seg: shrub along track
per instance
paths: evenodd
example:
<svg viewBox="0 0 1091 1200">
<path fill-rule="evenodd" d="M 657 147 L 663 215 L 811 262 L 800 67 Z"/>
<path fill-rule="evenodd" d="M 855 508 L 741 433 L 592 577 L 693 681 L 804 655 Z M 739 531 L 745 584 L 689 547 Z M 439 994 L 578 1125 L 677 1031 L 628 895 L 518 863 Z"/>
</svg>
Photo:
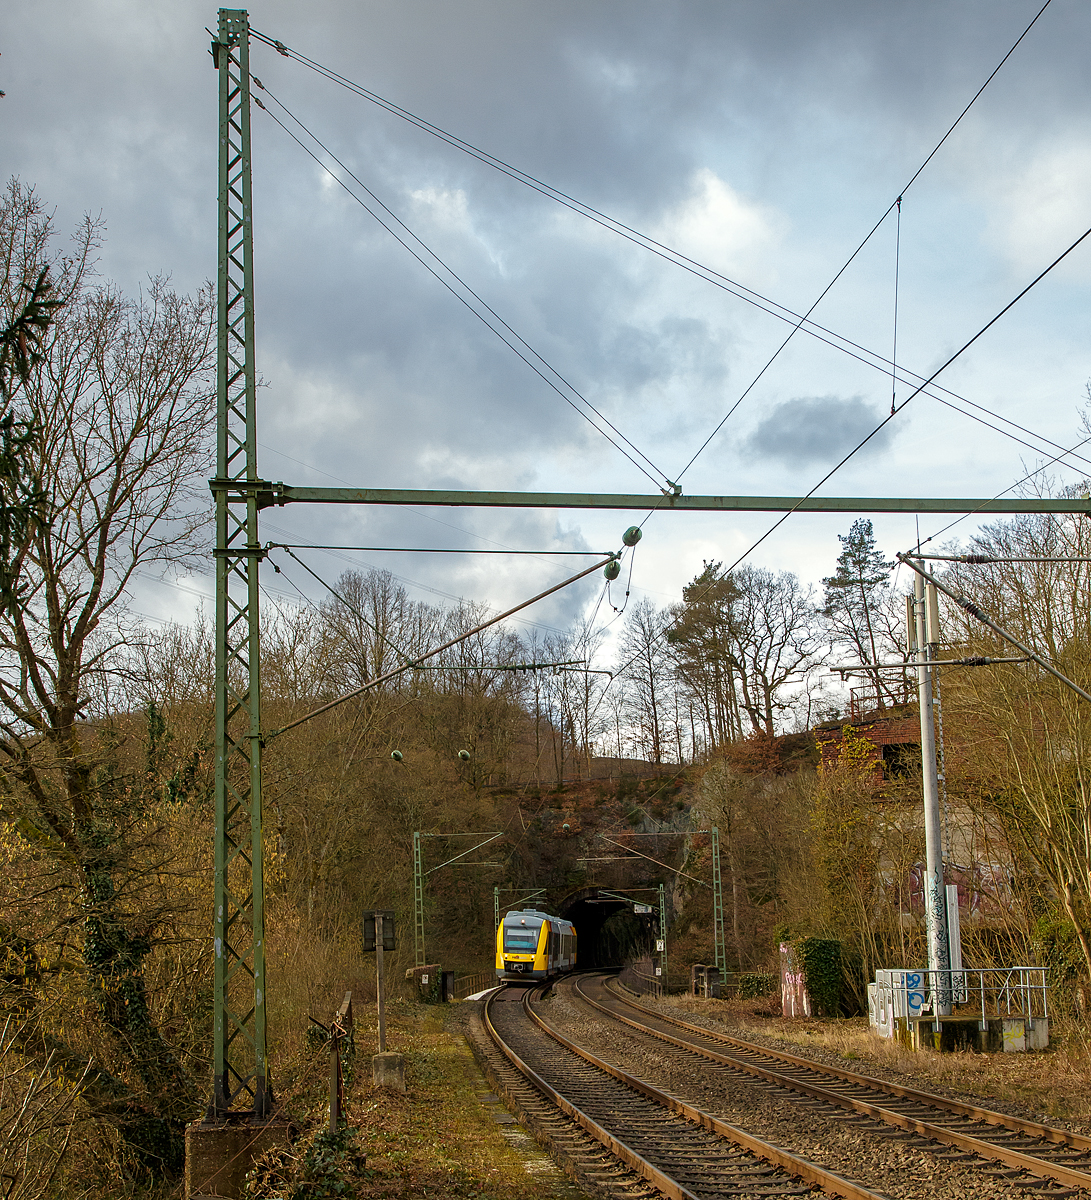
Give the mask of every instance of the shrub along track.
<svg viewBox="0 0 1091 1200">
<path fill-rule="evenodd" d="M 663 1195 L 681 1200 L 727 1197 L 801 1196 L 816 1189 L 852 1200 L 882 1200 L 880 1194 L 775 1147 L 606 1063 L 570 1041 L 535 1011 L 532 1003 L 544 990 L 505 988 L 489 997 L 482 1017 L 494 1050 L 476 1047 L 492 1083 L 516 1111 L 559 1156 L 566 1168 L 582 1185 L 602 1194 L 631 1197 Z M 505 1058 L 498 1064 L 496 1050 Z"/>
<path fill-rule="evenodd" d="M 941 1143 L 936 1155 L 951 1162 L 964 1163 L 968 1175 L 985 1170 L 993 1178 L 1039 1195 L 1056 1197 L 1091 1194 L 1091 1138 L 1059 1129 L 782 1053 L 694 1025 L 641 1004 L 609 984 L 604 976 L 581 978 L 573 985 L 581 1000 L 599 1012 L 714 1069 L 763 1081 L 788 1097 L 803 1098 L 852 1113 L 862 1131 L 870 1129 L 890 1137 L 895 1130 L 918 1145 Z"/>
</svg>

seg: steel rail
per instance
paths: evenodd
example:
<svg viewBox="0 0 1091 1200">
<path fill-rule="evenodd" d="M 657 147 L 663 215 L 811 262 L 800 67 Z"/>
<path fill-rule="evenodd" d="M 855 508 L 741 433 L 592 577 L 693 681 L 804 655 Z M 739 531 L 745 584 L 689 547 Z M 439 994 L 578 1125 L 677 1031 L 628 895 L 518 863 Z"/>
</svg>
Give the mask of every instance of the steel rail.
<svg viewBox="0 0 1091 1200">
<path fill-rule="evenodd" d="M 798 1156 L 794 1155 L 671 1095 L 603 1060 L 574 1043 L 537 1013 L 530 1004 L 532 992 L 528 992 L 523 998 L 523 1006 L 528 1015 L 547 1035 L 588 1063 L 671 1112 L 728 1140 L 747 1152 L 810 1184 L 820 1187 L 825 1193 L 843 1197 L 847 1200 L 885 1200 L 883 1195 Z"/>
<path fill-rule="evenodd" d="M 585 1003 L 615 1020 L 690 1053 L 696 1053 L 718 1064 L 738 1069 L 792 1091 L 798 1091 L 823 1102 L 852 1110 L 883 1122 L 993 1161 L 1071 1186 L 1091 1190 L 1091 1174 L 995 1144 L 980 1138 L 909 1116 L 887 1107 L 862 1100 L 729 1055 L 721 1054 L 642 1024 L 612 1010 L 589 997 L 576 981 L 576 990 Z M 692 1033 L 825 1074 L 839 1077 L 841 1073 L 809 1060 L 785 1055 L 692 1025 L 633 1002 L 607 989 L 623 1004 Z M 1005 1125 L 1008 1129 L 1081 1149 L 1091 1145 L 1091 1139 L 984 1110 L 975 1110 L 970 1106 L 959 1106 L 970 1111 L 958 1115 L 989 1114 L 995 1119 L 987 1123 Z M 958 1104 L 911 1089 L 899 1089 L 896 1094 L 937 1108 Z M 871 1078 L 844 1072 L 843 1076 L 864 1086 L 872 1086 Z"/>
<path fill-rule="evenodd" d="M 897 1097 L 944 1109 L 950 1112 L 1072 1148 L 1091 1151 L 1091 1137 L 968 1104 L 935 1094 L 907 1087 L 885 1080 L 818 1063 L 808 1059 L 772 1049 L 689 1023 L 647 1007 L 607 986 L 607 988 L 621 1003 L 697 1034 L 725 1044 L 780 1060 L 792 1065 L 831 1075 L 846 1082 L 886 1092 Z"/>
<path fill-rule="evenodd" d="M 642 1156 L 622 1142 L 559 1093 L 536 1072 L 505 1042 L 492 1021 L 491 1006 L 500 992 L 495 992 L 486 1001 L 484 1009 L 484 1022 L 491 1038 L 506 1057 L 545 1096 L 613 1155 L 672 1200 L 699 1200 L 698 1196 L 673 1180 Z M 529 1011 L 530 991 L 523 998 L 524 1007 Z M 543 990 L 535 987 L 534 992 Z"/>
<path fill-rule="evenodd" d="M 1091 1137 L 1020 1118 L 873 1077 L 826 1065 L 782 1051 L 774 1050 L 689 1023 L 647 1007 L 608 988 L 620 1002 L 690 1031 L 717 1041 L 781 1060 L 789 1064 L 831 1075 L 846 1082 L 882 1091 L 901 1098 L 944 1109 L 952 1113 L 1002 1127 L 1057 1144 L 1091 1152 Z"/>
</svg>

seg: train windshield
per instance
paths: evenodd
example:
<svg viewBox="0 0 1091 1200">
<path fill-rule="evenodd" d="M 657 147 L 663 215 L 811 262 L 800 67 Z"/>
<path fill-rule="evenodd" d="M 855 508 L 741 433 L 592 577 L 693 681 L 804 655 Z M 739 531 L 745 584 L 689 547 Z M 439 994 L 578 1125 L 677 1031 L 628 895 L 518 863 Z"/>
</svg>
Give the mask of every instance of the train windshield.
<svg viewBox="0 0 1091 1200">
<path fill-rule="evenodd" d="M 519 953 L 530 953 L 536 949 L 539 935 L 539 928 L 505 927 L 504 934 L 504 951 Z"/>
</svg>

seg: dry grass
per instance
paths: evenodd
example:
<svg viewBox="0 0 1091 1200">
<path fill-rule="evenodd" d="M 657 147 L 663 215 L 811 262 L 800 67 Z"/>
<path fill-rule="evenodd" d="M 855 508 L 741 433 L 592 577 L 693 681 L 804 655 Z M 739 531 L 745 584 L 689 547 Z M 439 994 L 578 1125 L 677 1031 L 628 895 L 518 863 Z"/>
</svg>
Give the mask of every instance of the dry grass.
<svg viewBox="0 0 1091 1200">
<path fill-rule="evenodd" d="M 484 1085 L 463 1037 L 444 1028 L 446 1009 L 405 1004 L 393 1019 L 390 1046 L 406 1054 L 408 1094 L 404 1097 L 375 1093 L 364 1079 L 350 1113 L 350 1121 L 360 1123 L 361 1137 L 369 1152 L 368 1167 L 374 1175 L 372 1190 L 359 1193 L 376 1197 L 444 1196 L 504 1200 L 531 1200 L 542 1195 L 541 1181 L 526 1172 L 526 1159 L 507 1143 L 478 1096 Z"/>
<path fill-rule="evenodd" d="M 837 1054 L 847 1069 L 899 1078 L 923 1090 L 948 1091 L 966 1097 L 1020 1105 L 1037 1114 L 1087 1124 L 1091 1133 L 1091 1047 L 1088 1027 L 1076 1024 L 1051 1026 L 1051 1047 L 1042 1053 L 992 1053 L 915 1051 L 871 1033 L 865 1017 L 842 1020 L 788 1019 L 772 1015 L 770 1004 L 763 1009 L 761 1002 L 709 1001 L 687 996 L 671 998 L 676 1007 L 722 1020 L 738 1036 L 755 1035 L 780 1042 L 804 1055 L 810 1052 L 820 1058 Z"/>
<path fill-rule="evenodd" d="M 424 1006 L 396 999 L 387 1006 L 387 1048 L 406 1055 L 407 1095 L 374 1091 L 370 1081 L 370 1058 L 375 1049 L 374 1010 L 357 1010 L 356 1080 L 345 1089 L 348 1124 L 357 1131 L 357 1145 L 367 1155 L 366 1170 L 352 1174 L 350 1195 L 368 1200 L 447 1197 L 480 1200 L 539 1200 L 553 1190 L 535 1167 L 543 1165 L 538 1155 L 529 1157 L 508 1144 L 479 1095 L 486 1087 L 462 1035 L 444 1026 L 451 1010 L 446 1006 Z M 296 1174 L 313 1136 L 328 1122 L 328 1052 L 323 1048 L 312 1053 L 312 1070 L 298 1072 L 299 1085 L 289 1106 L 293 1116 L 307 1131 L 280 1169 Z M 259 1189 L 258 1195 L 282 1194 L 276 1186 Z"/>
</svg>

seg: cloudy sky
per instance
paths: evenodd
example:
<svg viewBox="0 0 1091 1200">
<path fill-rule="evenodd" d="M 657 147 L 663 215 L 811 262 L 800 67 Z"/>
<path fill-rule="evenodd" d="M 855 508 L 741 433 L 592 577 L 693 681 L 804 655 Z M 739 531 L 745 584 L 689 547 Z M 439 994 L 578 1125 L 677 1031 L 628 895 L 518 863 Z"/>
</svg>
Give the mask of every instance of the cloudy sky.
<svg viewBox="0 0 1091 1200">
<path fill-rule="evenodd" d="M 788 308 L 801 312 L 814 301 L 1041 7 L 1041 0 L 807 4 L 799 0 L 666 4 L 637 0 L 418 2 L 254 0 L 253 27 L 532 175 Z M 344 189 L 261 112 L 254 111 L 254 202 L 262 474 L 296 484 L 654 493 L 656 486 L 433 278 Z M 652 462 L 649 474 L 674 480 L 784 339 L 786 325 L 596 225 L 257 43 L 252 71 L 374 194 Z M 103 215 L 108 228 L 100 270 L 130 291 L 160 272 L 188 291 L 215 275 L 217 84 L 207 46 L 217 10 L 188 0 L 26 0 L 6 5 L 0 44 L 0 163 L 39 191 L 65 231 L 85 212 Z M 1055 0 L 902 200 L 898 361 L 927 376 L 1091 224 L 1091 8 Z M 821 490 L 828 495 L 993 496 L 1052 453 L 1040 437 L 1075 446 L 1090 367 L 1091 244 L 1089 240 L 940 378 L 955 409 L 921 395 Z M 685 493 L 801 495 L 890 409 L 891 378 L 812 338 L 796 336 L 681 478 Z M 264 538 L 344 544 L 611 550 L 633 517 L 624 513 L 293 507 L 267 513 Z M 506 606 L 564 577 L 573 559 L 312 553 L 310 563 L 329 578 L 352 564 L 390 567 L 421 600 L 461 596 Z M 775 517 L 655 514 L 633 563 L 633 593 L 670 603 L 707 559 L 734 561 Z M 813 314 L 822 325 L 889 358 L 894 337 L 895 217 L 890 216 Z M 749 561 L 817 581 L 832 569 L 849 517 L 793 516 Z M 141 580 L 137 609 L 154 618 L 189 615 L 210 579 Z M 1035 431 L 1031 450 L 957 412 L 969 401 Z M 599 597 L 590 583 L 530 615 L 556 627 Z M 915 541 L 913 518 L 877 516 L 876 535 L 888 554 Z M 1074 459 L 1057 482 L 1083 478 Z M 922 535 L 947 522 L 922 519 Z"/>
</svg>

